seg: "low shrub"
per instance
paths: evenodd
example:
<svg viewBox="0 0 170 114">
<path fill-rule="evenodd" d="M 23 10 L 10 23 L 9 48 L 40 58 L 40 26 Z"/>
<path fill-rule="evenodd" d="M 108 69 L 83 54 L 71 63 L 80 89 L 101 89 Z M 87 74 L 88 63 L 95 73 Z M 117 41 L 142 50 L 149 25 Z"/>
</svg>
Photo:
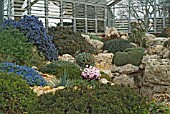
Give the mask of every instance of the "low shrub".
<svg viewBox="0 0 170 114">
<path fill-rule="evenodd" d="M 32 68 L 28 68 L 30 67 L 16 65 L 12 63 L 0 63 L 0 71 L 2 72 L 6 72 L 10 73 L 12 72 L 22 76 L 22 78 L 26 81 L 28 85 L 33 86 L 37 85 L 38 86 L 42 86 L 46 85 L 46 82 L 42 76 L 36 71 Z"/>
<path fill-rule="evenodd" d="M 163 42 L 163 47 L 170 47 L 170 39 L 167 40 Z"/>
<path fill-rule="evenodd" d="M 14 62 L 21 65 L 27 64 L 25 65 L 33 65 L 32 61 L 36 59 L 34 57 L 36 56 L 38 60 L 41 58 L 38 54 L 34 53 L 33 52 L 33 44 L 27 42 L 27 38 L 17 30 L 15 29 L 13 30 L 0 30 L 0 59 L 1 57 L 0 61 L 3 62 Z"/>
<path fill-rule="evenodd" d="M 107 74 L 101 71 L 100 73 L 101 73 L 100 79 L 104 78 L 111 82 L 113 82 L 112 78 Z"/>
<path fill-rule="evenodd" d="M 170 37 L 170 27 L 166 27 L 168 28 L 164 28 L 160 34 L 160 37 Z"/>
<path fill-rule="evenodd" d="M 98 37 L 100 36 L 90 34 L 89 37 L 90 35 L 90 39 L 102 41 L 102 38 Z"/>
<path fill-rule="evenodd" d="M 135 49 L 136 48 L 132 49 L 128 49 L 124 52 L 119 52 L 115 53 L 112 63 L 116 65 L 117 66 L 122 66 L 128 64 L 132 64 L 136 66 L 138 66 L 140 64 L 143 57 L 143 52 L 141 48 L 141 50 L 137 48 Z"/>
<path fill-rule="evenodd" d="M 108 52 L 115 53 L 119 51 L 123 51 L 127 48 L 131 48 L 134 47 L 130 42 L 130 41 L 122 39 L 113 39 L 115 40 L 111 40 L 104 42 L 104 44 L 103 49 L 106 50 L 108 50 Z"/>
<path fill-rule="evenodd" d="M 85 40 L 85 38 L 81 36 L 81 33 L 77 32 L 75 32 L 69 28 L 63 27 L 53 27 L 49 28 L 49 34 L 53 36 L 53 41 L 56 45 L 57 49 L 59 49 L 58 53 L 60 54 L 58 55 L 69 54 L 73 56 L 74 56 L 78 53 L 86 52 L 90 53 L 94 53 L 94 49 L 95 50 L 93 46 Z"/>
<path fill-rule="evenodd" d="M 66 61 L 62 61 L 58 60 L 60 61 L 56 61 L 49 63 L 51 64 L 47 64 L 47 65 L 42 67 L 39 69 L 41 72 L 55 75 L 57 79 L 58 78 L 60 77 L 64 74 L 64 70 L 66 71 L 68 75 L 68 79 L 80 79 L 81 77 L 81 72 L 79 67 L 73 63 Z"/>
<path fill-rule="evenodd" d="M 94 57 L 89 53 L 88 53 L 82 52 L 84 53 L 79 53 L 75 58 L 78 65 L 81 67 L 85 68 L 87 64 L 88 65 L 94 66 L 95 62 Z"/>
<path fill-rule="evenodd" d="M 1 33 L 0 40 L 1 38 L 0 47 L 0 62 L 10 62 L 15 63 L 19 65 L 36 66 L 41 66 L 45 60 L 45 57 L 42 55 L 40 56 L 36 47 L 31 43 L 27 43 L 28 39 L 16 29 L 12 29 L 8 30 L 0 30 L 0 35 Z"/>
<path fill-rule="evenodd" d="M 20 114 L 28 111 L 33 109 L 34 105 L 35 105 L 34 103 L 36 102 L 37 98 L 36 94 L 34 93 L 33 92 L 25 81 L 18 75 L 14 73 L 8 73 L 0 72 L 0 112 L 6 114 Z"/>
<path fill-rule="evenodd" d="M 143 28 L 143 27 L 140 23 L 136 22 L 132 22 L 130 23 L 131 27 L 131 33 L 133 34 L 130 34 L 128 39 L 129 41 L 134 43 L 141 47 L 146 47 L 146 40 L 145 35 L 146 31 L 145 33 L 146 29 L 145 31 L 146 28 Z"/>
<path fill-rule="evenodd" d="M 58 91 L 54 94 L 45 94 L 40 96 L 38 102 L 36 106 L 38 106 L 36 110 L 40 112 L 42 113 L 40 114 L 50 114 L 54 113 L 67 114 L 96 114 L 112 114 L 110 113 L 117 114 L 146 114 L 148 111 L 148 107 L 147 107 L 145 99 L 137 94 L 134 90 L 128 87 L 120 86 L 114 85 L 116 86 L 112 86 L 109 84 L 104 85 L 94 81 L 91 82 L 83 81 L 77 85 L 76 84 L 72 87 L 68 87 L 61 91 Z"/>
</svg>

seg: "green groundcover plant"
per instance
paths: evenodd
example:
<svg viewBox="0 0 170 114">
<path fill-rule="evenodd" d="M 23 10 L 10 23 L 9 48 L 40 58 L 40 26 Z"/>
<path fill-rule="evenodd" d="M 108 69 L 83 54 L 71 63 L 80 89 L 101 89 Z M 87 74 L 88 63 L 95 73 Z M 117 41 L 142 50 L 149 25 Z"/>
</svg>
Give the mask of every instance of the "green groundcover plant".
<svg viewBox="0 0 170 114">
<path fill-rule="evenodd" d="M 37 97 L 35 93 L 33 93 L 33 92 L 25 81 L 18 75 L 14 73 L 10 73 L 0 72 L 0 113 L 7 114 L 20 114 L 28 111 L 29 110 L 33 110 L 33 106 L 37 99 Z"/>
<path fill-rule="evenodd" d="M 45 94 L 40 96 L 36 106 L 36 111 L 33 113 L 40 114 L 147 114 L 148 110 L 148 107 L 144 98 L 140 96 L 132 89 L 128 87 L 120 86 L 114 85 L 116 86 L 111 86 L 110 84 L 106 85 L 101 84 L 95 81 L 82 81 L 77 84 L 67 87 L 64 90 L 58 91 L 54 94 L 48 93 L 50 94 Z"/>
</svg>

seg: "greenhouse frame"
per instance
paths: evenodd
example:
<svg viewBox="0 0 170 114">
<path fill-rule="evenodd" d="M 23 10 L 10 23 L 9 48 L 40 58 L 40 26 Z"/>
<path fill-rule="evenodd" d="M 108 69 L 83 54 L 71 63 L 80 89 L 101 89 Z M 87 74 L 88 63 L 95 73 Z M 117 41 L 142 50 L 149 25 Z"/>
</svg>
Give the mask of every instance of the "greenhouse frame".
<svg viewBox="0 0 170 114">
<path fill-rule="evenodd" d="M 131 25 L 130 27 L 132 21 L 137 21 L 143 24 L 142 26 L 146 29 L 146 32 L 155 33 L 159 33 L 164 28 L 170 25 L 170 1 L 166 0 L 5 0 L 1 0 L 1 9 L 4 9 L 4 13 L 2 10 L 0 15 L 4 15 L 4 18 L 12 18 L 18 20 L 24 15 L 34 15 L 39 17 L 44 23 L 46 28 L 50 26 L 67 26 L 71 27 L 75 31 L 79 31 L 87 33 L 91 32 L 94 33 L 101 33 L 105 32 L 105 27 L 117 27 L 118 31 L 131 32 Z"/>
</svg>

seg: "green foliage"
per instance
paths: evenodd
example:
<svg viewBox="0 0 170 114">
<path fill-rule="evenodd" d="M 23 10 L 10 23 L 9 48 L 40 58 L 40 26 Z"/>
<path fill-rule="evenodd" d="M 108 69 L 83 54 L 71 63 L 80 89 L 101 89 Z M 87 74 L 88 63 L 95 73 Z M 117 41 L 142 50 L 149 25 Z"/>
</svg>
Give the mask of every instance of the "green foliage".
<svg viewBox="0 0 170 114">
<path fill-rule="evenodd" d="M 95 49 L 94 48 L 94 47 L 85 40 L 86 39 L 81 36 L 81 33 L 77 32 L 75 32 L 69 28 L 63 27 L 53 27 L 49 28 L 49 34 L 53 36 L 53 41 L 56 45 L 57 49 L 59 49 L 59 55 L 68 54 L 73 55 L 71 56 L 75 56 L 77 53 L 86 52 L 93 53 Z"/>
<path fill-rule="evenodd" d="M 170 39 L 169 39 L 165 41 L 164 40 L 163 47 L 170 47 Z"/>
<path fill-rule="evenodd" d="M 139 51 L 143 54 L 145 51 L 145 49 L 140 47 L 136 48 L 128 48 L 123 51 L 125 52 L 138 50 L 136 51 Z"/>
<path fill-rule="evenodd" d="M 72 87 L 68 87 L 61 91 L 58 91 L 54 94 L 45 94 L 40 96 L 38 102 L 36 106 L 38 106 L 36 110 L 40 112 L 41 110 L 41 114 L 51 114 L 55 113 L 62 114 L 147 114 L 148 108 L 146 104 L 146 102 L 144 98 L 139 96 L 134 90 L 128 87 L 120 86 L 111 86 L 110 84 L 104 85 L 95 81 L 90 82 L 84 81 Z"/>
<path fill-rule="evenodd" d="M 66 86 L 67 84 L 67 80 L 69 76 L 68 75 L 65 69 L 63 75 L 63 76 L 60 77 L 60 82 L 58 86 Z"/>
<path fill-rule="evenodd" d="M 32 109 L 33 106 L 37 99 L 37 97 L 35 93 L 33 93 L 33 92 L 25 81 L 20 77 L 16 74 L 12 73 L 4 73 L 0 72 L 0 112 L 2 112 L 6 114 L 20 114 L 27 111 Z"/>
<path fill-rule="evenodd" d="M 138 44 L 138 46 L 142 47 L 146 47 L 146 41 L 145 36 L 145 32 L 141 30 L 134 29 L 133 31 L 132 29 L 132 34 L 130 35 L 128 39 L 129 41 L 134 43 L 137 44 Z"/>
<path fill-rule="evenodd" d="M 42 59 L 38 54 L 37 50 L 33 49 L 33 44 L 27 42 L 27 38 L 17 30 L 13 29 L 15 30 L 0 30 L 0 62 L 14 62 L 20 65 L 26 65 L 30 66 L 35 64 L 36 65 L 41 64 L 40 61 L 41 60 L 43 60 L 43 56 Z"/>
<path fill-rule="evenodd" d="M 95 61 L 93 56 L 89 53 L 83 52 L 84 53 L 79 53 L 75 58 L 78 65 L 84 68 L 87 66 L 85 65 L 89 65 L 94 66 Z"/>
<path fill-rule="evenodd" d="M 160 36 L 161 37 L 170 37 L 170 27 L 166 27 L 168 28 L 164 28 L 161 33 Z"/>
<path fill-rule="evenodd" d="M 141 49 L 135 48 L 137 49 L 133 48 L 135 49 L 128 49 L 124 52 L 117 52 L 114 56 L 112 63 L 118 66 L 122 66 L 128 64 L 132 64 L 136 66 L 138 66 L 140 64 L 143 57 L 143 51 Z"/>
<path fill-rule="evenodd" d="M 110 76 L 103 72 L 99 72 L 101 73 L 100 79 L 104 78 L 107 79 L 107 80 L 112 82 L 113 80 L 109 77 Z"/>
<path fill-rule="evenodd" d="M 58 77 L 63 76 L 64 72 L 65 69 L 66 71 L 69 76 L 68 78 L 71 79 L 77 79 L 81 78 L 81 72 L 79 67 L 73 63 L 65 61 L 55 61 L 51 63 L 46 65 L 46 66 L 41 67 L 39 70 L 44 73 L 52 74 L 56 76 L 56 78 L 60 78 Z"/>
<path fill-rule="evenodd" d="M 150 113 L 148 114 L 158 114 L 156 113 L 165 114 L 169 114 L 170 112 L 170 111 L 169 107 L 162 103 L 163 102 L 158 103 L 154 101 L 150 101 L 152 102 L 149 102 L 149 111 Z"/>
<path fill-rule="evenodd" d="M 131 48 L 134 47 L 130 42 L 130 41 L 122 39 L 113 39 L 115 40 L 111 40 L 104 42 L 104 47 L 103 48 L 104 50 L 108 50 L 108 52 L 115 53 L 119 51 L 123 51 L 127 48 Z"/>
<path fill-rule="evenodd" d="M 89 35 L 91 39 L 102 41 L 102 38 L 98 37 L 100 36 L 89 34 L 91 35 Z"/>
</svg>

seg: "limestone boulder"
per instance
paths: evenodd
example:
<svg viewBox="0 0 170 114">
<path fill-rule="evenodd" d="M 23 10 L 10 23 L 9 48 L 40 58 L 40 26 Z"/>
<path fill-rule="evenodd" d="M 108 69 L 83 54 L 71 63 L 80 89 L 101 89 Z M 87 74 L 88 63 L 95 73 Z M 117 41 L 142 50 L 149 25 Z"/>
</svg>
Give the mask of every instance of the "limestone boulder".
<svg viewBox="0 0 170 114">
<path fill-rule="evenodd" d="M 145 81 L 154 83 L 162 85 L 170 85 L 170 67 L 166 65 L 158 65 L 154 66 L 150 66 L 152 67 L 146 66 L 145 70 L 145 74 L 144 79 Z"/>
<path fill-rule="evenodd" d="M 145 35 L 146 45 L 147 47 L 148 45 L 148 47 L 152 45 L 153 41 L 154 38 L 155 40 L 156 36 L 155 35 L 146 33 Z"/>
<path fill-rule="evenodd" d="M 102 50 L 104 43 L 98 40 L 91 39 L 89 35 L 80 34 L 86 39 L 86 41 L 89 43 L 99 52 Z"/>
<path fill-rule="evenodd" d="M 107 28 L 105 34 L 105 36 L 110 38 L 113 37 L 120 37 L 120 36 L 116 28 L 114 27 L 110 27 L 112 28 Z"/>
<path fill-rule="evenodd" d="M 134 77 L 129 76 L 126 74 L 122 74 L 118 77 L 115 77 L 113 80 L 114 85 L 115 84 L 118 84 L 132 87 L 135 87 Z"/>
<path fill-rule="evenodd" d="M 112 65 L 112 60 L 114 55 L 112 54 L 114 53 L 99 53 L 98 55 L 94 55 L 95 61 L 95 67 L 101 70 L 110 70 L 110 69 Z"/>
<path fill-rule="evenodd" d="M 75 58 L 68 54 L 63 54 L 63 55 L 58 57 L 59 60 L 68 61 L 69 62 L 76 63 L 76 62 Z"/>
<path fill-rule="evenodd" d="M 135 66 L 131 64 L 125 64 L 127 65 L 116 67 L 118 66 L 113 65 L 111 71 L 114 72 L 118 72 L 122 74 L 128 74 L 136 72 L 138 72 L 139 68 L 138 66 Z"/>
</svg>

